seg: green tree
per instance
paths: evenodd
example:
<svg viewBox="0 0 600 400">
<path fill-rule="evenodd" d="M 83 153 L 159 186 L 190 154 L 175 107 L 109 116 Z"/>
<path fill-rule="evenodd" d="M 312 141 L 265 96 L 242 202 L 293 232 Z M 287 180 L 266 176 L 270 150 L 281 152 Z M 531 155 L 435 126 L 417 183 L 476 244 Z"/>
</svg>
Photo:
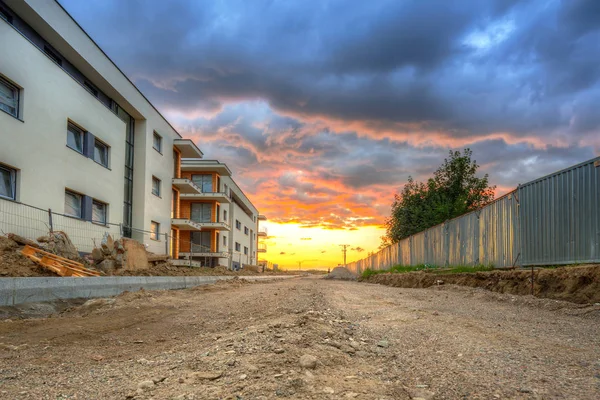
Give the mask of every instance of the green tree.
<svg viewBox="0 0 600 400">
<path fill-rule="evenodd" d="M 467 148 L 462 153 L 458 151 L 450 151 L 449 156 L 426 182 L 418 182 L 409 176 L 408 181 L 404 186 L 400 194 L 395 194 L 391 215 L 386 221 L 386 236 L 384 241 L 388 243 L 395 243 L 402 239 L 448 220 L 477 209 L 481 207 L 494 199 L 495 186 L 488 186 L 488 174 L 480 178 L 476 175 L 479 165 L 472 158 L 472 151 Z"/>
</svg>

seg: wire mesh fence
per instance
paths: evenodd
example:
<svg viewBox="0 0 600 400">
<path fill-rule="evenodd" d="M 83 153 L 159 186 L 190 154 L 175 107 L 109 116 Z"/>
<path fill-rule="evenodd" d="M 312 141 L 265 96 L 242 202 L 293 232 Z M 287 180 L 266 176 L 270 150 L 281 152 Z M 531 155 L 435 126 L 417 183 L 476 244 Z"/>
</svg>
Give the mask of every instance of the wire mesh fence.
<svg viewBox="0 0 600 400">
<path fill-rule="evenodd" d="M 9 233 L 16 234 L 28 239 L 35 240 L 52 232 L 63 232 L 67 234 L 75 247 L 82 253 L 91 253 L 94 248 L 100 247 L 103 239 L 108 234 L 115 240 L 126 237 L 125 232 L 133 239 L 143 244 L 150 253 L 188 260 L 190 266 L 221 266 L 233 269 L 241 269 L 246 265 L 257 265 L 256 258 L 256 249 L 241 246 L 239 251 L 220 244 L 218 240 L 212 240 L 208 243 L 199 243 L 193 240 L 184 238 L 177 234 L 155 232 L 134 227 L 128 227 L 115 223 L 100 224 L 67 215 L 17 202 L 0 199 L 0 234 L 5 235 Z"/>
<path fill-rule="evenodd" d="M 40 236 L 47 235 L 50 230 L 50 219 L 48 210 L 46 210 L 10 201 L 0 200 L 0 231 L 4 234 L 13 233 L 31 239 L 35 239 Z"/>
</svg>

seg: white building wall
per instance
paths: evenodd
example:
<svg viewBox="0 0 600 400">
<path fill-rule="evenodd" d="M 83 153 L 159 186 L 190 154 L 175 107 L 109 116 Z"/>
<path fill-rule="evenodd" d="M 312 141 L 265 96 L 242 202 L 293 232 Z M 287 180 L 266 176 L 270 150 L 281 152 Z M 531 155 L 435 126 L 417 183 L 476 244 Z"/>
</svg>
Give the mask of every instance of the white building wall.
<svg viewBox="0 0 600 400">
<path fill-rule="evenodd" d="M 219 246 L 220 251 L 228 251 L 232 256 L 231 261 L 243 264 L 257 265 L 257 242 L 256 229 L 257 225 L 255 221 L 258 215 L 258 212 L 242 191 L 237 186 L 231 177 L 221 176 L 221 191 L 225 192 L 224 188 L 226 184 L 229 190 L 235 192 L 237 196 L 245 202 L 246 207 L 252 211 L 251 217 L 239 206 L 233 202 L 228 205 L 224 204 L 221 205 L 222 209 L 227 209 L 228 213 L 228 219 L 231 227 L 231 231 L 224 234 L 228 237 L 228 245 L 224 246 L 221 238 Z M 240 251 L 235 251 L 235 242 L 240 243 Z M 241 229 L 236 229 L 236 220 L 239 220 L 241 224 Z M 244 247 L 248 247 L 248 254 L 244 255 Z M 244 232 L 244 227 L 248 227 L 248 236 Z"/>
<path fill-rule="evenodd" d="M 125 125 L 121 120 L 53 62 L 4 21 L 0 19 L 0 35 L 3 54 L 0 58 L 0 74 L 23 89 L 21 99 L 21 121 L 6 113 L 0 111 L 0 162 L 18 169 L 17 201 L 43 208 L 49 208 L 58 213 L 64 213 L 64 191 L 68 188 L 109 204 L 108 215 L 109 222 L 120 223 L 122 219 L 123 205 Z M 87 130 L 110 146 L 108 169 L 66 146 L 68 118 Z"/>
<path fill-rule="evenodd" d="M 0 19 L 0 41 L 3 55 L 0 59 L 0 73 L 23 88 L 23 123 L 5 114 L 0 116 L 0 161 L 21 170 L 19 177 L 19 200 L 41 207 L 64 211 L 64 186 L 110 204 L 109 217 L 111 222 L 120 223 L 123 218 L 125 144 L 125 124 L 72 78 L 5 21 Z M 161 223 L 161 234 L 170 232 L 171 181 L 173 174 L 173 140 L 181 137 L 172 127 L 54 0 L 14 0 L 9 2 L 10 7 L 95 85 L 135 118 L 133 228 L 142 231 L 150 231 L 151 220 Z M 66 147 L 66 121 L 68 117 L 111 146 L 110 171 Z M 150 246 L 148 250 L 160 253 L 165 251 L 164 235 L 159 241 L 150 240 L 150 234 L 134 232 L 134 237 Z M 163 137 L 163 156 L 152 149 L 152 137 L 155 130 Z M 162 179 L 162 194 L 160 198 L 151 195 L 152 175 Z"/>
</svg>

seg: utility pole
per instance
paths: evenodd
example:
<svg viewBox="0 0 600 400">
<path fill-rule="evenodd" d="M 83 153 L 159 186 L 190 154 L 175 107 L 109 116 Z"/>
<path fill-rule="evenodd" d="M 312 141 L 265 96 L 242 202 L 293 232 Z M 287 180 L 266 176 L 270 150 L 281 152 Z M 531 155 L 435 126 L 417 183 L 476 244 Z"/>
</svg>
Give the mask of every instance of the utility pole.
<svg viewBox="0 0 600 400">
<path fill-rule="evenodd" d="M 344 263 L 343 261 L 343 266 L 346 267 L 346 258 L 347 248 L 351 245 L 346 244 L 342 244 L 338 246 L 341 246 L 342 248 L 343 255 Z"/>
</svg>

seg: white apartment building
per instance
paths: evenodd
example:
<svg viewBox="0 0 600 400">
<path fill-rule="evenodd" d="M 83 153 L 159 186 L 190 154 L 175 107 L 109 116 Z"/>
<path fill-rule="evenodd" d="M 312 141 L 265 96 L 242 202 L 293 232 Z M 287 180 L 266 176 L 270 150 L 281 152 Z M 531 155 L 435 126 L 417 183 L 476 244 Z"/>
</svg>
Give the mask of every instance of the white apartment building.
<svg viewBox="0 0 600 400">
<path fill-rule="evenodd" d="M 192 141 L 183 138 L 55 0 L 0 0 L 0 152 L 0 201 L 26 204 L 66 215 L 78 222 L 99 228 L 120 225 L 121 234 L 145 242 L 154 253 L 176 252 L 169 234 L 181 232 L 172 216 L 173 205 L 177 204 L 175 180 L 179 179 L 181 159 L 201 159 L 204 155 Z M 254 215 L 258 214 L 255 208 L 232 180 L 230 171 L 222 180 L 234 189 L 227 208 L 236 197 Z M 249 247 L 247 263 L 255 263 L 256 241 L 243 244 L 239 238 L 240 248 Z M 256 222 L 244 221 L 245 225 L 256 231 Z M 225 258 L 232 261 L 235 254 Z"/>
</svg>

